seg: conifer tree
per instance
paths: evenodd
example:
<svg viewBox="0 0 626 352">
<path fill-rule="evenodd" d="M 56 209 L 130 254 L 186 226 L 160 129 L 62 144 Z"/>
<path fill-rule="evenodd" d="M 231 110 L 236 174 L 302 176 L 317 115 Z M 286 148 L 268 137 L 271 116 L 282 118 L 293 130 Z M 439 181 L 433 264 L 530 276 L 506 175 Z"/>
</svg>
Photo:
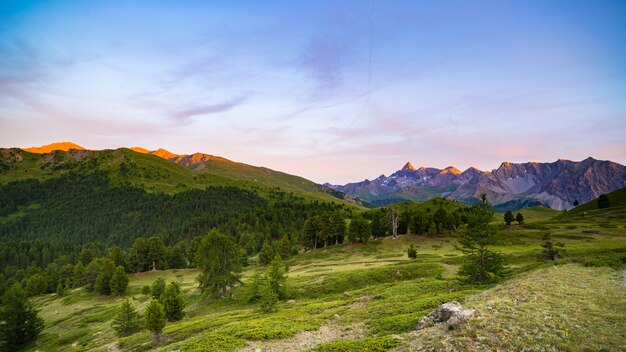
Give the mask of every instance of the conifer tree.
<svg viewBox="0 0 626 352">
<path fill-rule="evenodd" d="M 155 338 L 158 342 L 160 339 L 160 335 L 167 322 L 164 308 L 162 304 L 157 300 L 153 299 L 147 306 L 144 314 L 145 318 L 145 328 L 150 331 L 155 334 Z"/>
<path fill-rule="evenodd" d="M 543 253 L 545 257 L 553 261 L 557 259 L 561 254 L 562 249 L 558 249 L 564 247 L 563 243 L 559 242 L 553 243 L 552 237 L 550 233 L 546 233 L 542 238 L 544 242 L 541 246 L 544 248 Z"/>
<path fill-rule="evenodd" d="M 181 295 L 180 286 L 177 282 L 171 282 L 166 288 L 159 301 L 163 304 L 166 316 L 169 321 L 177 321 L 182 319 L 185 314 L 184 309 L 185 304 L 183 299 Z"/>
<path fill-rule="evenodd" d="M 43 329 L 44 325 L 43 320 L 38 316 L 37 311 L 27 299 L 26 294 L 20 284 L 14 284 L 2 297 L 0 311 L 0 343 L 3 350 L 10 351 L 17 350 L 19 346 L 34 340 Z"/>
<path fill-rule="evenodd" d="M 202 240 L 197 252 L 196 259 L 199 268 L 201 272 L 197 279 L 203 292 L 209 293 L 215 295 L 224 295 L 229 288 L 240 283 L 241 260 L 238 255 L 238 248 L 232 239 L 216 230 L 211 230 Z"/>
<path fill-rule="evenodd" d="M 259 260 L 262 265 L 267 265 L 271 262 L 274 257 L 274 250 L 269 240 L 265 240 L 263 244 L 261 249 L 259 253 Z"/>
<path fill-rule="evenodd" d="M 261 311 L 266 313 L 270 313 L 278 311 L 278 296 L 272 288 L 266 277 L 261 282 L 261 284 L 259 288 L 260 302 L 259 306 Z"/>
<path fill-rule="evenodd" d="M 506 224 L 506 225 L 510 225 L 515 219 L 512 212 L 509 210 L 507 210 L 504 215 L 504 220 Z"/>
<path fill-rule="evenodd" d="M 461 266 L 459 271 L 459 275 L 472 282 L 495 282 L 502 278 L 505 270 L 504 258 L 500 253 L 490 250 L 488 246 L 494 242 L 495 230 L 490 224 L 492 218 L 494 213 L 488 200 L 486 194 L 483 193 L 479 204 L 472 207 L 468 218 L 468 222 L 465 227 L 460 233 L 458 239 L 461 246 L 459 249 L 465 253 L 464 261 Z"/>
<path fill-rule="evenodd" d="M 111 294 L 120 296 L 124 294 L 127 288 L 129 280 L 127 275 L 123 266 L 119 265 L 116 269 L 111 278 L 109 283 Z"/>
<path fill-rule="evenodd" d="M 136 311 L 129 301 L 125 300 L 120 307 L 117 315 L 113 318 L 112 326 L 118 337 L 127 336 L 131 335 L 136 332 L 140 330 L 142 325 L 141 319 Z"/>
<path fill-rule="evenodd" d="M 159 277 L 152 283 L 150 291 L 153 298 L 159 300 L 164 291 L 166 286 L 166 282 L 165 281 L 162 277 Z"/>
<path fill-rule="evenodd" d="M 111 293 L 110 281 L 113 276 L 115 269 L 113 262 L 106 258 L 103 262 L 101 271 L 98 275 L 96 279 L 95 286 L 96 291 L 101 294 L 106 295 L 110 295 Z"/>
<path fill-rule="evenodd" d="M 286 284 L 285 265 L 280 255 L 276 255 L 270 264 L 269 269 L 267 273 L 267 280 L 271 288 L 274 292 L 279 300 L 285 299 L 287 295 Z"/>
<path fill-rule="evenodd" d="M 288 259 L 291 255 L 291 242 L 287 234 L 286 234 L 282 236 L 282 237 L 279 241 L 277 247 L 277 251 L 279 255 L 283 258 Z"/>
</svg>

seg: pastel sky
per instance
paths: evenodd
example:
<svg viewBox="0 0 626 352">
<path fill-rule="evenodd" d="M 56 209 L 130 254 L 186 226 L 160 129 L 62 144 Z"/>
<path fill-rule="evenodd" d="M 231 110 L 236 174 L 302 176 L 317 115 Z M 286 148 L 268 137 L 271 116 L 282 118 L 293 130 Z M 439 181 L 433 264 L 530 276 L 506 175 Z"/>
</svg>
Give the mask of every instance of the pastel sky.
<svg viewBox="0 0 626 352">
<path fill-rule="evenodd" d="M 318 182 L 347 183 L 394 172 L 408 160 L 418 166 L 494 169 L 502 162 L 551 161 L 561 158 L 580 160 L 590 156 L 626 164 L 626 1 L 537 0 L 533 1 L 376 0 L 344 1 L 170 1 L 158 0 L 54 1 L 2 0 L 0 4 L 0 147 L 27 147 L 69 140 L 90 149 L 141 146 L 150 149 L 162 147 L 176 153 L 202 152 L 300 175 Z"/>
</svg>

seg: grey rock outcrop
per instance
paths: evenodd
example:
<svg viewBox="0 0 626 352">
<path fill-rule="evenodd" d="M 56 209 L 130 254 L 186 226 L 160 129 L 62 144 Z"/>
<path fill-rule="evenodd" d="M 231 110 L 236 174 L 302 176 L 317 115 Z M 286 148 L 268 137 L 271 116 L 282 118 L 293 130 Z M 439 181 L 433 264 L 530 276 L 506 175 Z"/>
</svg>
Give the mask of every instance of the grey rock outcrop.
<svg viewBox="0 0 626 352">
<path fill-rule="evenodd" d="M 436 324 L 445 323 L 450 328 L 454 328 L 465 322 L 474 316 L 476 310 L 470 309 L 464 309 L 458 301 L 452 301 L 443 304 L 438 307 L 432 312 L 426 316 L 422 317 L 418 322 L 416 328 L 417 330 L 432 326 Z"/>
</svg>

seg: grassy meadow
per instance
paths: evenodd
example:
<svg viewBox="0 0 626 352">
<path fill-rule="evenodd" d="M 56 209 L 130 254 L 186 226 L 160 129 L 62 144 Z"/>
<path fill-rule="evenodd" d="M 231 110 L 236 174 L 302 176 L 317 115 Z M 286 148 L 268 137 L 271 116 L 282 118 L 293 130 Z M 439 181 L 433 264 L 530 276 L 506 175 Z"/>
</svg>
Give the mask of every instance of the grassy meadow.
<svg viewBox="0 0 626 352">
<path fill-rule="evenodd" d="M 618 209 L 618 216 L 610 209 L 587 215 L 566 214 L 542 208 L 521 209 L 526 221 L 521 225 L 501 225 L 496 248 L 507 256 L 510 268 L 508 278 L 497 285 L 484 286 L 462 283 L 455 277 L 463 254 L 455 248 L 455 235 L 405 235 L 397 239 L 388 238 L 373 240 L 366 244 L 344 244 L 299 254 L 289 260 L 288 299 L 281 302 L 277 313 L 261 313 L 256 303 L 248 303 L 249 286 L 237 288 L 229 297 L 218 299 L 202 296 L 195 281 L 198 272 L 193 269 L 160 271 L 130 275 L 130 285 L 125 297 L 106 297 L 75 288 L 63 297 L 52 294 L 36 296 L 33 300 L 46 324 L 45 331 L 25 350 L 56 351 L 316 351 L 510 350 L 622 350 L 626 335 L 626 303 L 621 273 L 626 255 L 626 212 Z M 126 297 L 142 313 L 150 298 L 141 293 L 142 287 L 150 284 L 158 277 L 181 283 L 187 306 L 183 321 L 167 324 L 159 343 L 146 331 L 118 339 L 109 325 L 120 303 Z M 438 326 L 414 332 L 417 321 L 440 304 L 456 299 L 466 306 L 477 310 L 478 317 L 456 330 L 448 330 Z M 564 257 L 552 263 L 541 258 L 542 236 L 547 232 L 565 245 Z M 256 267 L 252 263 L 243 274 L 243 284 L 249 283 Z M 417 260 L 407 258 L 406 249 L 412 244 L 418 248 Z"/>
</svg>

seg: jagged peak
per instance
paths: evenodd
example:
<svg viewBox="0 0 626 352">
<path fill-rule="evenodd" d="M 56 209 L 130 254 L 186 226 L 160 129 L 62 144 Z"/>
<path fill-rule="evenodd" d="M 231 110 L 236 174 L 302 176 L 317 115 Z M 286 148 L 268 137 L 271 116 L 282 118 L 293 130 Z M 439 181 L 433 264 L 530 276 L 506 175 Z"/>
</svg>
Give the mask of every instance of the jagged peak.
<svg viewBox="0 0 626 352">
<path fill-rule="evenodd" d="M 499 168 L 503 168 L 510 167 L 511 165 L 511 163 L 507 161 L 506 161 L 502 163 L 501 164 Z"/>
<path fill-rule="evenodd" d="M 63 151 L 67 151 L 71 149 L 78 150 L 86 150 L 83 147 L 71 142 L 56 142 L 50 144 L 39 147 L 22 148 L 26 151 L 33 153 L 41 154 L 48 153 L 58 150 Z"/>
<path fill-rule="evenodd" d="M 414 171 L 417 169 L 410 163 L 412 162 L 407 162 L 403 167 L 401 170 L 403 171 L 412 170 L 410 171 Z"/>
<path fill-rule="evenodd" d="M 451 173 L 456 175 L 461 174 L 461 171 L 457 169 L 457 168 L 453 166 L 449 166 L 440 172 L 441 175 Z"/>
</svg>

